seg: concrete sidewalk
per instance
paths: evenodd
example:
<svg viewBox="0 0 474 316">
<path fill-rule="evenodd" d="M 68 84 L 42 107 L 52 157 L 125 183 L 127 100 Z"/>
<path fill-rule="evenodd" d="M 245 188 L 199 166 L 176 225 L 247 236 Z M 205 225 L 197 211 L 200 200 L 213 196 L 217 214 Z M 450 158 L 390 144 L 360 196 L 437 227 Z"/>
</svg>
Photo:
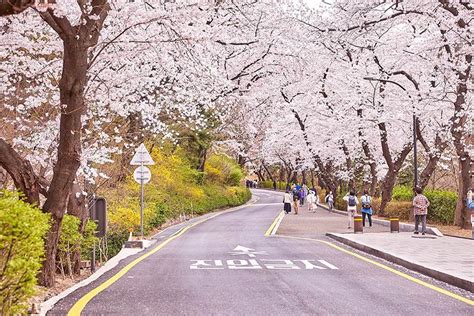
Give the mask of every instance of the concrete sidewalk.
<svg viewBox="0 0 474 316">
<path fill-rule="evenodd" d="M 347 229 L 347 216 L 336 213 L 331 213 L 319 207 L 316 213 L 309 213 L 304 206 L 298 215 L 290 214 L 284 216 L 276 235 L 282 235 L 311 238 L 323 238 L 325 235 L 357 249 L 379 257 L 418 272 L 469 291 L 474 292 L 474 240 L 444 236 L 442 237 L 430 235 L 423 236 L 405 232 L 399 233 L 390 233 L 388 227 L 374 223 L 372 228 L 364 227 L 364 234 L 354 234 L 352 229 Z"/>
</svg>

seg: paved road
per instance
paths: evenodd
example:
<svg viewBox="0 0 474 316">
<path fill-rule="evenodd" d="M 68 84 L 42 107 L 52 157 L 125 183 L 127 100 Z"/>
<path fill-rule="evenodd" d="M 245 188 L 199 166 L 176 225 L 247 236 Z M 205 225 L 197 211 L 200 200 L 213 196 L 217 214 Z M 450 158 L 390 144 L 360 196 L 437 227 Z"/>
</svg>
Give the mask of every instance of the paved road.
<svg viewBox="0 0 474 316">
<path fill-rule="evenodd" d="M 472 315 L 474 311 L 472 306 L 415 283 L 320 242 L 276 237 L 264 237 L 264 233 L 281 210 L 281 197 L 271 192 L 255 191 L 258 201 L 253 205 L 212 218 L 191 228 L 158 251 L 140 262 L 114 283 L 92 298 L 82 311 L 83 315 L 273 315 L 353 315 Z M 79 290 L 59 302 L 49 314 L 56 315 L 67 313 L 76 301 L 118 271 L 119 267 L 112 273 L 108 273 L 90 286 Z"/>
</svg>

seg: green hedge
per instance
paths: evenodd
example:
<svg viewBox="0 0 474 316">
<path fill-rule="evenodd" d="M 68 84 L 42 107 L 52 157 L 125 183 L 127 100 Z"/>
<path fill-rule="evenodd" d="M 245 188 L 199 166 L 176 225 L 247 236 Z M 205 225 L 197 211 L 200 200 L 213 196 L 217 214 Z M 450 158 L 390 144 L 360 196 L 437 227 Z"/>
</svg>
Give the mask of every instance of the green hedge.
<svg viewBox="0 0 474 316">
<path fill-rule="evenodd" d="M 36 276 L 41 266 L 44 254 L 44 238 L 49 228 L 49 215 L 43 213 L 37 208 L 19 199 L 19 195 L 14 192 L 4 191 L 0 191 L 0 311 L 0 315 L 9 315 L 26 314 L 28 299 L 35 294 Z"/>
<path fill-rule="evenodd" d="M 429 220 L 445 224 L 454 224 L 455 211 L 458 197 L 457 193 L 449 191 L 437 190 L 426 190 L 424 193 L 430 202 L 430 205 L 427 217 Z"/>
<path fill-rule="evenodd" d="M 262 181 L 258 183 L 259 188 L 274 189 L 273 182 L 274 181 Z M 276 182 L 277 186 L 277 190 L 286 190 L 287 183 L 283 181 L 278 181 Z"/>
</svg>

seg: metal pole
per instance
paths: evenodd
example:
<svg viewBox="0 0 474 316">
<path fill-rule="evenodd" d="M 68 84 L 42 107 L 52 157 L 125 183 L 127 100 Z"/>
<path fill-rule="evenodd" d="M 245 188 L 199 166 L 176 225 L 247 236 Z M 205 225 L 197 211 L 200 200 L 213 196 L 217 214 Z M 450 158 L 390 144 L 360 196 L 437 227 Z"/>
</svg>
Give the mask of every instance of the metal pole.
<svg viewBox="0 0 474 316">
<path fill-rule="evenodd" d="M 144 191 L 143 176 L 140 181 L 141 188 L 140 207 L 140 226 L 141 238 L 142 240 L 144 236 L 143 221 L 143 217 L 144 199 Z M 142 166 L 143 168 L 143 165 Z"/>
<path fill-rule="evenodd" d="M 95 265 L 96 257 L 96 244 L 94 240 L 93 247 L 91 263 L 91 272 L 95 272 L 96 268 L 96 263 Z"/>
<path fill-rule="evenodd" d="M 417 157 L 417 134 L 416 130 L 417 124 L 417 119 L 415 113 L 413 115 L 413 140 L 414 160 L 414 187 L 415 189 L 418 185 L 418 176 Z"/>
</svg>

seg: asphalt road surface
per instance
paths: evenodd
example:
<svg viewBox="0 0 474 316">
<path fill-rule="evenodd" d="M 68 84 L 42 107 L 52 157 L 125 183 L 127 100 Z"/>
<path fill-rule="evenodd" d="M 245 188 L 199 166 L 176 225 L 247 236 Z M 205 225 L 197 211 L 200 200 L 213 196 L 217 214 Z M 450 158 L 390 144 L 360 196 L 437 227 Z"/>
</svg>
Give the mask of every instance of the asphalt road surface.
<svg viewBox="0 0 474 316">
<path fill-rule="evenodd" d="M 76 306 L 72 309 L 85 315 L 300 315 L 474 315 L 474 310 L 472 306 L 392 273 L 321 242 L 277 237 L 264 237 L 265 233 L 281 210 L 281 195 L 258 190 L 254 192 L 258 199 L 255 203 L 236 211 L 221 214 L 196 225 L 181 233 L 159 250 L 139 262 L 121 277 L 114 276 L 126 265 L 144 254 L 128 259 L 116 268 L 88 286 L 78 290 L 62 300 L 50 311 L 48 315 L 63 315 L 68 313 L 76 302 L 88 293 L 90 299 L 82 310 Z M 91 291 L 112 276 L 116 281 L 98 293 Z M 167 238 L 162 238 L 148 253 Z"/>
</svg>

